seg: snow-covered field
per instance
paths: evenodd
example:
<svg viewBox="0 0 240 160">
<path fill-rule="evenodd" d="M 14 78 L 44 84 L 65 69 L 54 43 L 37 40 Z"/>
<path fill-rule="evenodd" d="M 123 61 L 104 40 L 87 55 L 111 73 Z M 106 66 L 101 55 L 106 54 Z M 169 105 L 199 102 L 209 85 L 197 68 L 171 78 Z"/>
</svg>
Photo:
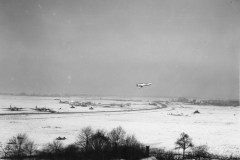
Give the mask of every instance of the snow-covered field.
<svg viewBox="0 0 240 160">
<path fill-rule="evenodd" d="M 134 99 L 128 98 L 122 99 L 94 97 L 57 98 L 47 97 L 1 96 L 0 99 L 0 141 L 3 145 L 10 138 L 18 133 L 27 133 L 30 139 L 31 139 L 41 146 L 52 141 L 59 136 L 68 138 L 63 143 L 69 144 L 74 142 L 80 129 L 86 126 L 91 126 L 95 129 L 102 128 L 109 131 L 117 126 L 121 126 L 130 134 L 135 134 L 138 140 L 151 147 L 164 147 L 167 149 L 174 149 L 174 143 L 181 133 L 185 132 L 192 138 L 195 145 L 208 145 L 211 152 L 230 155 L 231 154 L 240 155 L 240 107 L 201 106 L 197 105 L 189 105 L 178 103 L 170 103 L 166 109 L 159 106 L 148 105 L 153 99 Z M 61 104 L 57 99 L 72 101 L 73 100 L 89 102 L 88 101 L 94 102 L 96 104 L 91 111 L 88 107 L 82 107 L 78 106 L 73 108 L 68 104 Z M 40 112 L 33 109 L 37 107 L 39 108 L 44 107 L 48 108 L 58 113 Z M 10 105 L 24 108 L 20 111 L 12 111 L 8 109 Z M 122 107 L 116 106 L 108 106 L 113 103 L 118 104 L 132 103 L 131 105 Z M 193 114 L 194 110 L 198 110 L 201 114 Z"/>
</svg>

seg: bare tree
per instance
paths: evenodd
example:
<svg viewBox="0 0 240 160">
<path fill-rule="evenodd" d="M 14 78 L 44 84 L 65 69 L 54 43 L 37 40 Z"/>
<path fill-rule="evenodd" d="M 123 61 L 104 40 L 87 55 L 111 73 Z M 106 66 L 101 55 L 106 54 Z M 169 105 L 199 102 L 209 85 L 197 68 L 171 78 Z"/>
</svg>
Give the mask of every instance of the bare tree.
<svg viewBox="0 0 240 160">
<path fill-rule="evenodd" d="M 125 145 L 128 146 L 134 146 L 139 144 L 139 143 L 136 138 L 135 135 L 127 135 L 125 139 Z"/>
<path fill-rule="evenodd" d="M 113 155 L 117 156 L 115 157 L 117 158 L 121 157 L 121 147 L 119 146 L 123 146 L 125 142 L 125 137 L 126 133 L 124 129 L 120 126 L 119 127 L 112 129 L 113 130 L 109 132 L 108 135 L 111 146 L 113 151 Z"/>
<path fill-rule="evenodd" d="M 32 156 L 33 153 L 35 153 L 33 152 L 37 150 L 37 145 L 32 141 L 28 140 L 23 147 L 23 148 L 27 155 L 28 154 L 30 156 Z"/>
<path fill-rule="evenodd" d="M 16 136 L 14 136 L 8 140 L 8 142 L 4 149 L 8 156 L 15 156 L 20 157 L 26 155 L 24 148 L 24 147 L 26 144 L 28 140 L 28 138 L 26 134 L 25 133 L 23 134 L 21 133 Z"/>
<path fill-rule="evenodd" d="M 109 139 L 106 135 L 106 131 L 98 129 L 95 133 L 96 134 L 92 135 L 91 140 L 91 146 L 94 151 L 101 151 L 108 146 L 109 140 Z"/>
<path fill-rule="evenodd" d="M 64 148 L 64 146 L 62 142 L 58 140 L 54 140 L 52 143 L 48 143 L 46 147 L 46 150 L 51 153 L 60 153 Z"/>
<path fill-rule="evenodd" d="M 110 143 L 114 146 L 112 147 L 117 147 L 125 143 L 123 142 L 126 140 L 124 140 L 126 133 L 124 129 L 120 126 L 116 128 L 115 128 L 110 132 L 109 132 L 108 136 L 110 140 Z"/>
<path fill-rule="evenodd" d="M 141 149 L 143 149 L 143 145 L 139 142 L 135 136 L 136 135 L 126 135 L 124 141 L 124 145 L 120 147 L 122 148 L 122 149 L 120 153 L 121 153 L 121 158 L 128 159 L 138 159 L 140 158 L 142 153 L 143 153 L 145 152 Z"/>
<path fill-rule="evenodd" d="M 192 139 L 188 136 L 190 135 L 186 134 L 183 132 L 182 134 L 181 132 L 180 139 L 179 137 L 175 143 L 176 146 L 175 149 L 183 149 L 183 160 L 185 157 L 185 150 L 194 146 L 192 142 Z"/>
<path fill-rule="evenodd" d="M 88 151 L 91 146 L 90 147 L 90 142 L 93 135 L 93 129 L 89 126 L 87 127 L 82 128 L 80 132 L 77 137 L 77 140 L 76 145 L 78 145 L 82 148 L 84 148 L 86 152 Z"/>
<path fill-rule="evenodd" d="M 7 153 L 4 147 L 1 143 L 0 141 L 1 152 L 0 150 L 1 157 L 7 157 Z"/>
<path fill-rule="evenodd" d="M 109 140 L 107 136 L 106 135 L 106 131 L 99 129 L 98 129 L 91 135 L 91 139 L 89 141 L 89 145 L 88 150 L 84 153 L 86 159 L 97 159 L 95 160 L 105 159 L 108 149 L 109 145 Z"/>
</svg>

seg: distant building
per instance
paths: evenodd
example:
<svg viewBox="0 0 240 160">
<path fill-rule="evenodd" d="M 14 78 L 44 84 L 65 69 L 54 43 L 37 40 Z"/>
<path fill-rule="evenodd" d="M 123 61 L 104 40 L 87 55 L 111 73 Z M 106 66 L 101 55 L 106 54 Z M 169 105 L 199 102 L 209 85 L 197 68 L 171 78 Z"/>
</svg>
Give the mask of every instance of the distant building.
<svg viewBox="0 0 240 160">
<path fill-rule="evenodd" d="M 229 104 L 229 106 L 239 106 L 239 101 L 237 100 L 231 100 L 227 101 L 227 104 Z"/>
<path fill-rule="evenodd" d="M 177 101 L 179 101 L 177 102 L 188 103 L 189 102 L 187 98 L 181 97 L 180 98 L 179 97 Z"/>
<path fill-rule="evenodd" d="M 237 100 L 201 100 L 200 103 L 200 105 L 208 105 L 223 106 L 239 106 L 239 101 Z"/>
</svg>

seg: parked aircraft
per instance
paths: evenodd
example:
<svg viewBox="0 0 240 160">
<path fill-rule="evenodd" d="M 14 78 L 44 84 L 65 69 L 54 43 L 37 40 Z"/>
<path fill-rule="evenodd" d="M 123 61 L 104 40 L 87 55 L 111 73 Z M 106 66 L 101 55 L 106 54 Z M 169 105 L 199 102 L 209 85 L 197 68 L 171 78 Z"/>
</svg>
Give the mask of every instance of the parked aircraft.
<svg viewBox="0 0 240 160">
<path fill-rule="evenodd" d="M 65 140 L 67 138 L 63 137 L 60 137 L 60 136 L 55 139 L 57 140 Z"/>
<path fill-rule="evenodd" d="M 56 111 L 50 109 L 45 107 L 39 108 L 36 106 L 33 110 L 39 111 L 42 112 L 46 112 L 55 113 Z"/>
<path fill-rule="evenodd" d="M 12 107 L 11 104 L 9 108 L 5 108 L 10 110 L 13 111 L 18 111 L 24 109 L 21 107 Z"/>
<path fill-rule="evenodd" d="M 66 101 L 61 101 L 60 99 L 59 103 L 63 103 L 68 104 L 70 102 Z"/>
</svg>

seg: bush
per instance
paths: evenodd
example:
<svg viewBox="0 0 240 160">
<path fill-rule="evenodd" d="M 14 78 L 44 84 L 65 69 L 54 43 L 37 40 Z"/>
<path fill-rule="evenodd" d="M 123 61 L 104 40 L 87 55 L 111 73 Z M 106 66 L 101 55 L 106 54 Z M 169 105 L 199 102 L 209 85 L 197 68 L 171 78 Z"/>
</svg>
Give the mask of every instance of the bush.
<svg viewBox="0 0 240 160">
<path fill-rule="evenodd" d="M 195 159 L 208 158 L 210 154 L 208 152 L 208 147 L 205 145 L 202 145 L 194 147 L 192 149 L 191 155 L 192 153 L 192 155 Z"/>
</svg>

